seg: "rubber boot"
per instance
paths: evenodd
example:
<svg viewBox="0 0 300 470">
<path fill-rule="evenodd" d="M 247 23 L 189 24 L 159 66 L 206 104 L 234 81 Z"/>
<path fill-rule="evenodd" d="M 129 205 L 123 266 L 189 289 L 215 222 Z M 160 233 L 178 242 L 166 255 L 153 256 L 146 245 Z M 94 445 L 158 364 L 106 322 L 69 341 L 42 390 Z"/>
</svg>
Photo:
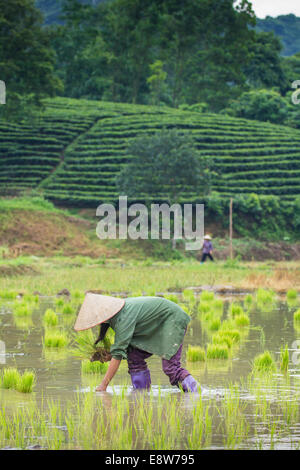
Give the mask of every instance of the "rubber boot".
<svg viewBox="0 0 300 470">
<path fill-rule="evenodd" d="M 132 384 L 134 389 L 150 389 L 151 385 L 151 378 L 149 369 L 146 369 L 146 370 L 138 372 L 131 373 L 131 378 Z"/>
<path fill-rule="evenodd" d="M 187 392 L 200 393 L 201 389 L 201 388 L 198 382 L 191 376 L 193 375 L 189 375 L 181 382 L 181 386 L 184 392 Z"/>
</svg>

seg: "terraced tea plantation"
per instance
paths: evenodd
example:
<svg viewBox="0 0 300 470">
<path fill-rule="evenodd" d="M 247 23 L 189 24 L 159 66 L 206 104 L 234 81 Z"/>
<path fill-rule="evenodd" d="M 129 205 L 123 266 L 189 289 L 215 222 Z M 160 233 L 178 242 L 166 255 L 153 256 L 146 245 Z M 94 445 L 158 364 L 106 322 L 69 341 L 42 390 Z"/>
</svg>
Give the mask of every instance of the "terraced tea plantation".
<svg viewBox="0 0 300 470">
<path fill-rule="evenodd" d="M 193 136 L 200 155 L 205 155 L 214 159 L 214 170 L 218 173 L 213 184 L 213 190 L 225 196 L 249 193 L 280 196 L 285 199 L 291 199 L 300 194 L 300 131 L 281 126 L 218 115 L 193 113 L 167 108 L 57 98 L 46 102 L 47 106 L 45 112 L 31 124 L 18 125 L 0 122 L 0 184 L 2 194 L 12 194 L 27 188 L 42 188 L 47 198 L 64 203 L 84 205 L 90 203 L 117 200 L 119 193 L 115 183 L 115 177 L 130 158 L 126 153 L 126 149 L 134 137 L 151 134 L 163 128 L 177 128 Z M 182 202 L 199 200 L 199 194 L 191 187 L 187 187 Z M 157 195 L 157 199 L 164 200 L 164 187 L 161 193 Z"/>
</svg>

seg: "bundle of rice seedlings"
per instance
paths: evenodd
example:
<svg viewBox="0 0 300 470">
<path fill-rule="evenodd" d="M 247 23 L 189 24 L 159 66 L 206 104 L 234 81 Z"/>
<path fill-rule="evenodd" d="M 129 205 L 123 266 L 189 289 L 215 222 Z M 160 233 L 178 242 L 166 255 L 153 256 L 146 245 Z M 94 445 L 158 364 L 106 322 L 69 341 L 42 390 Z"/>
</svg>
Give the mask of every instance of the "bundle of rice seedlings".
<svg viewBox="0 0 300 470">
<path fill-rule="evenodd" d="M 23 301 L 15 301 L 13 305 L 13 312 L 15 316 L 20 317 L 29 317 L 32 313 L 32 307 L 27 303 Z"/>
<path fill-rule="evenodd" d="M 249 316 L 244 313 L 242 314 L 240 314 L 234 317 L 234 322 L 237 327 L 242 327 L 249 326 L 250 322 Z"/>
<path fill-rule="evenodd" d="M 298 309 L 298 310 L 294 312 L 294 320 L 296 323 L 300 323 L 300 309 Z"/>
<path fill-rule="evenodd" d="M 189 345 L 188 348 L 187 353 L 187 357 L 186 355 L 187 361 L 193 362 L 204 361 L 205 361 L 205 350 L 201 347 L 197 346 L 193 346 Z"/>
<path fill-rule="evenodd" d="M 177 304 L 179 305 L 182 310 L 183 310 L 189 315 L 191 314 L 189 309 L 188 306 L 184 305 L 186 304 L 181 303 Z"/>
<path fill-rule="evenodd" d="M 65 303 L 62 308 L 62 310 L 61 310 L 63 314 L 71 314 L 75 313 L 75 311 L 71 304 L 69 303 Z"/>
<path fill-rule="evenodd" d="M 287 299 L 290 300 L 296 300 L 298 296 L 297 290 L 293 289 L 289 289 L 287 292 Z"/>
<path fill-rule="evenodd" d="M 200 302 L 202 301 L 206 302 L 210 302 L 214 300 L 214 292 L 205 291 L 205 290 L 201 292 L 200 297 Z"/>
<path fill-rule="evenodd" d="M 273 290 L 262 289 L 264 288 L 259 288 L 256 293 L 256 299 L 258 303 L 264 305 L 264 304 L 273 303 L 275 299 L 275 292 L 271 291 Z"/>
<path fill-rule="evenodd" d="M 82 361 L 81 365 L 81 369 L 83 374 L 105 374 L 108 368 L 108 363 L 102 363 L 98 361 L 92 362 L 91 362 L 87 359 Z"/>
<path fill-rule="evenodd" d="M 211 311 L 212 309 L 212 305 L 209 303 L 205 301 L 200 301 L 200 303 L 198 305 L 198 312 L 201 314 L 205 314 Z"/>
<path fill-rule="evenodd" d="M 229 311 L 229 316 L 233 318 L 236 316 L 238 316 L 244 314 L 244 311 L 241 305 L 234 302 L 230 304 Z"/>
<path fill-rule="evenodd" d="M 288 345 L 285 345 L 285 348 L 281 347 L 280 358 L 280 368 L 282 372 L 286 372 L 288 371 L 289 361 L 289 356 Z"/>
<path fill-rule="evenodd" d="M 178 304 L 179 302 L 178 296 L 175 294 L 166 294 L 168 295 L 164 295 L 164 298 L 168 300 Z"/>
<path fill-rule="evenodd" d="M 193 291 L 189 289 L 185 289 L 184 291 L 183 289 L 182 295 L 183 299 L 187 301 L 188 302 L 194 302 L 195 300 L 195 295 Z"/>
<path fill-rule="evenodd" d="M 69 341 L 69 339 L 65 331 L 55 331 L 51 330 L 47 331 L 46 331 L 45 335 L 44 342 L 45 347 L 50 348 L 62 348 L 68 345 Z"/>
<path fill-rule="evenodd" d="M 227 345 L 225 344 L 221 344 L 215 343 L 217 344 L 208 344 L 207 351 L 207 359 L 228 359 L 229 355 L 229 350 Z"/>
<path fill-rule="evenodd" d="M 244 303 L 247 307 L 248 308 L 253 304 L 253 300 L 254 300 L 252 295 L 251 294 L 247 294 L 244 299 Z"/>
<path fill-rule="evenodd" d="M 58 317 L 56 313 L 51 309 L 47 309 L 44 315 L 43 320 L 43 321 L 46 326 L 57 326 L 58 324 Z"/>
<path fill-rule="evenodd" d="M 275 372 L 276 370 L 276 364 L 270 352 L 269 351 L 265 351 L 265 352 L 259 355 L 254 358 L 253 367 L 253 372 Z"/>
<path fill-rule="evenodd" d="M 214 299 L 212 303 L 212 309 L 214 312 L 221 313 L 223 312 L 224 303 L 222 299 Z"/>
<path fill-rule="evenodd" d="M 232 347 L 234 340 L 227 335 L 223 334 L 221 333 L 223 332 L 217 332 L 219 333 L 215 333 L 212 337 L 212 340 L 213 344 L 225 344 L 229 349 Z"/>
<path fill-rule="evenodd" d="M 34 372 L 33 371 L 25 370 L 25 371 L 22 376 L 21 375 L 16 385 L 16 390 L 23 393 L 30 393 L 32 392 L 36 382 L 36 376 Z"/>
<path fill-rule="evenodd" d="M 6 300 L 15 300 L 18 294 L 14 291 L 2 290 L 0 292 L 0 298 Z"/>
<path fill-rule="evenodd" d="M 91 329 L 79 332 L 74 337 L 74 343 L 75 347 L 74 351 L 74 355 L 82 359 L 88 359 L 93 362 L 96 361 L 105 362 L 111 359 L 109 351 L 114 339 L 114 332 L 110 327 L 105 336 L 104 340 L 95 345 L 96 337 Z"/>
<path fill-rule="evenodd" d="M 2 372 L 2 377 L 1 384 L 2 388 L 9 389 L 16 389 L 17 384 L 20 379 L 20 375 L 19 371 L 15 368 L 4 368 Z"/>
<path fill-rule="evenodd" d="M 214 331 L 216 331 L 220 329 L 221 325 L 221 320 L 218 318 L 212 318 L 208 325 L 209 330 Z"/>
</svg>

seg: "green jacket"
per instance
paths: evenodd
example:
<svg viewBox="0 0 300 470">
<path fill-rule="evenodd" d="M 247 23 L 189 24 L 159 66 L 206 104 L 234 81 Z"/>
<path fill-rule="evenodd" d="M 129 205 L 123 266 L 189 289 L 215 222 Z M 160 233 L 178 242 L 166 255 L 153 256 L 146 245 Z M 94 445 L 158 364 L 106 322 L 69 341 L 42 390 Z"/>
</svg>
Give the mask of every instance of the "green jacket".
<svg viewBox="0 0 300 470">
<path fill-rule="evenodd" d="M 159 356 L 166 359 L 170 359 L 178 350 L 183 341 L 187 326 L 190 321 L 190 317 L 176 304 L 164 298 L 156 297 L 135 297 L 126 299 L 124 307 L 108 321 L 110 325 L 115 332 L 115 341 L 111 348 L 112 357 L 119 359 L 127 359 L 127 353 L 129 346 L 140 349 Z"/>
</svg>

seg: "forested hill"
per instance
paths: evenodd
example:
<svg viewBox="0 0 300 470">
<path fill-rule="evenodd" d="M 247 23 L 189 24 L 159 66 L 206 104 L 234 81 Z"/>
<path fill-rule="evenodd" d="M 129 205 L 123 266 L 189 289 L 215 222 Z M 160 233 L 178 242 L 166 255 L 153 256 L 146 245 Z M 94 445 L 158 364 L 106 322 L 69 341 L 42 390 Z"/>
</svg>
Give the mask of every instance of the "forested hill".
<svg viewBox="0 0 300 470">
<path fill-rule="evenodd" d="M 257 19 L 257 28 L 259 31 L 263 31 L 267 32 L 272 31 L 281 39 L 283 46 L 282 54 L 285 56 L 290 56 L 300 51 L 300 18 L 292 14 L 288 15 L 284 15 L 280 16 L 274 18 L 269 16 L 264 19 Z"/>
<path fill-rule="evenodd" d="M 60 11 L 61 13 L 61 8 L 62 0 L 36 0 L 36 4 L 39 9 L 41 10 L 45 17 L 45 24 L 61 23 L 60 22 L 62 21 L 59 19 Z M 95 5 L 107 0 L 79 0 L 81 4 L 82 3 L 94 5 Z"/>
<path fill-rule="evenodd" d="M 285 56 L 290 56 L 300 51 L 300 19 L 291 13 L 290 15 L 284 15 L 273 18 L 269 16 L 264 19 L 257 19 L 257 30 L 266 32 L 273 31 L 281 39 L 283 46 L 282 54 Z M 45 24 L 61 23 L 59 17 L 61 9 L 62 0 L 36 0 L 36 5 L 43 13 L 45 17 Z M 95 5 L 108 0 L 78 0 L 82 3 Z"/>
</svg>

